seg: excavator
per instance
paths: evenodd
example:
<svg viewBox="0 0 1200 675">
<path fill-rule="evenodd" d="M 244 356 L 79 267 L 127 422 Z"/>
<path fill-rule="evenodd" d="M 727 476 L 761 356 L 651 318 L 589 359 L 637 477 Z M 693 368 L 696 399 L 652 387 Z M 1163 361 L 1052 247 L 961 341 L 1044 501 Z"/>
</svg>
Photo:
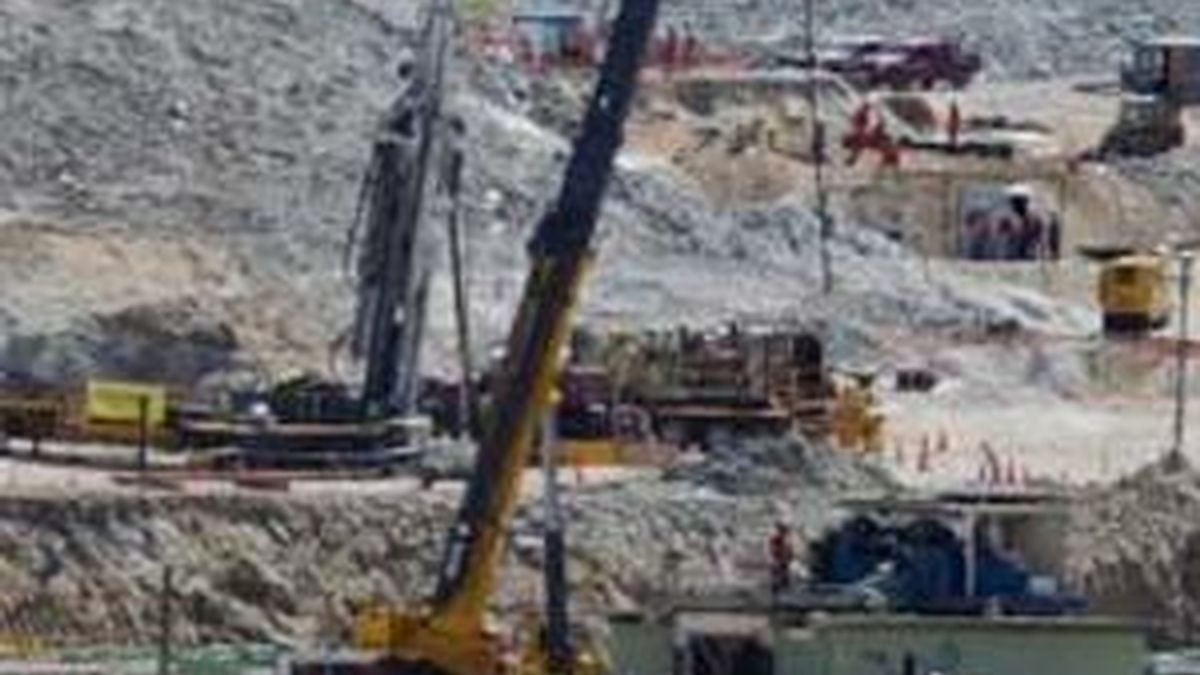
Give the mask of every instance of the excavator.
<svg viewBox="0 0 1200 675">
<path fill-rule="evenodd" d="M 606 56 L 556 201 L 537 227 L 530 245 L 531 267 L 510 333 L 497 396 L 484 426 L 484 436 L 465 495 L 449 535 L 435 591 L 428 603 L 415 608 L 370 607 L 357 618 L 354 634 L 355 648 L 366 657 L 343 664 L 293 664 L 292 673 L 394 673 L 430 675 L 490 675 L 494 673 L 596 673 L 603 667 L 592 651 L 577 644 L 567 621 L 565 575 L 547 573 L 549 606 L 544 624 L 534 629 L 515 665 L 510 664 L 502 641 L 490 630 L 488 606 L 497 584 L 508 529 L 517 508 L 522 476 L 530 462 L 533 444 L 550 406 L 583 281 L 593 259 L 592 243 L 601 205 L 623 137 L 623 126 L 633 103 L 640 65 L 658 14 L 659 0 L 623 0 L 614 24 Z"/>
</svg>

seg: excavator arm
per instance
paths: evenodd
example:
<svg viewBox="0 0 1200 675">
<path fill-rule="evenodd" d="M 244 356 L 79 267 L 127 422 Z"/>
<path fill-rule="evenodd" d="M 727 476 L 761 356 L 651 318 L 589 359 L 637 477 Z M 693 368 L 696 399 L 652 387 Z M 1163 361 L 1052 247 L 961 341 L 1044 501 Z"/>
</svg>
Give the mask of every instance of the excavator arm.
<svg viewBox="0 0 1200 675">
<path fill-rule="evenodd" d="M 357 627 L 358 647 L 385 653 L 397 664 L 393 672 L 431 671 L 456 675 L 480 675 L 499 671 L 500 653 L 485 624 L 488 605 L 495 589 L 508 529 L 518 504 L 521 479 L 529 460 L 538 426 L 547 409 L 558 374 L 560 359 L 571 329 L 578 295 L 592 259 L 592 243 L 602 202 L 623 137 L 623 128 L 634 98 L 641 60 L 655 23 L 660 0 L 623 0 L 599 78 L 555 204 L 540 222 L 530 245 L 532 266 L 508 340 L 496 408 L 488 421 L 474 472 L 449 538 L 434 599 L 422 612 L 402 613 L 384 608 L 363 615 Z"/>
</svg>

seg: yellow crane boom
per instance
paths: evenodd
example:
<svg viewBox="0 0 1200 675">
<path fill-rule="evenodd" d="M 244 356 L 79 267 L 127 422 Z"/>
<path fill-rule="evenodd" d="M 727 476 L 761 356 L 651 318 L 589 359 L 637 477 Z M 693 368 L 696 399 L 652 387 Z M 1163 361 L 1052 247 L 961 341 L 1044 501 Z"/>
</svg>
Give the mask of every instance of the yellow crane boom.
<svg viewBox="0 0 1200 675">
<path fill-rule="evenodd" d="M 579 292 L 592 258 L 591 246 L 602 202 L 623 136 L 623 127 L 634 98 L 639 67 L 658 12 L 659 0 L 622 0 L 604 63 L 556 203 L 540 222 L 530 246 L 531 268 L 509 337 L 495 411 L 489 419 L 474 471 L 447 545 L 435 595 L 426 607 L 411 612 L 379 607 L 362 615 L 356 628 L 356 646 L 385 654 L 384 672 L 444 673 L 448 675 L 480 675 L 499 672 L 501 655 L 496 641 L 485 628 L 486 611 L 496 585 L 507 532 L 518 504 L 521 477 L 528 463 L 538 425 L 550 402 L 561 355 L 570 332 Z"/>
</svg>

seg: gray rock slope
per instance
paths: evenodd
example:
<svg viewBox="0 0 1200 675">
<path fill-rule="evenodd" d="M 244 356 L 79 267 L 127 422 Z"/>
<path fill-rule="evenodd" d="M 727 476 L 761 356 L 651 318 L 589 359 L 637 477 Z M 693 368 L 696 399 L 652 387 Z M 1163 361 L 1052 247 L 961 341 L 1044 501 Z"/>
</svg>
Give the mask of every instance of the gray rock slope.
<svg viewBox="0 0 1200 675">
<path fill-rule="evenodd" d="M 341 261 L 373 122 L 394 90 L 390 62 L 406 40 L 409 18 L 352 0 L 207 0 L 200 3 L 53 0 L 0 5 L 0 114 L 0 237 L 5 265 L 0 266 L 0 366 L 12 373 L 58 379 L 93 373 L 161 377 L 186 384 L 232 370 L 328 370 L 328 347 L 348 323 L 352 298 Z M 951 324 L 999 315 L 1034 324 L 1077 321 L 1072 311 L 1016 291 L 975 288 L 956 279 L 928 280 L 916 258 L 886 242 L 844 226 L 834 246 L 840 289 L 831 299 L 816 294 L 817 249 L 813 216 L 798 199 L 749 209 L 713 204 L 666 169 L 626 156 L 604 212 L 600 263 L 585 309 L 585 319 L 612 322 L 723 321 L 733 315 L 836 320 L 858 344 L 876 325 Z M 524 241 L 554 189 L 567 146 L 561 138 L 529 121 L 519 87 L 490 69 L 463 69 L 454 99 L 471 128 L 467 202 L 472 294 L 484 347 L 503 333 L 525 270 Z M 436 369 L 450 362 L 448 292 L 443 275 L 435 292 L 430 364 Z"/>
</svg>

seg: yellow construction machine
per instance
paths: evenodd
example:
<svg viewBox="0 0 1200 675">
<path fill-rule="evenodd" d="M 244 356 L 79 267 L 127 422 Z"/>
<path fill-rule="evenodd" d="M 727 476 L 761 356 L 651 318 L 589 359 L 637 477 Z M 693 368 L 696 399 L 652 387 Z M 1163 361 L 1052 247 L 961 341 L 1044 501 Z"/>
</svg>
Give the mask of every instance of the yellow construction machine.
<svg viewBox="0 0 1200 675">
<path fill-rule="evenodd" d="M 1148 251 L 1125 247 L 1082 247 L 1079 252 L 1100 264 L 1097 285 L 1097 300 L 1101 310 L 1103 333 L 1110 335 L 1139 335 L 1164 328 L 1169 322 L 1172 306 L 1168 255 L 1160 251 Z"/>
<path fill-rule="evenodd" d="M 1172 306 L 1169 287 L 1168 260 L 1165 256 L 1147 253 L 1137 253 L 1119 257 L 1105 264 L 1099 273 L 1098 298 L 1103 314 L 1104 333 L 1141 333 L 1164 328 L 1169 322 Z"/>
<path fill-rule="evenodd" d="M 154 384 L 92 379 L 85 383 L 83 410 L 80 426 L 81 435 L 85 440 L 130 444 L 138 443 L 144 435 L 146 441 L 154 445 L 165 446 L 171 443 L 171 431 L 168 426 L 168 392 L 166 387 Z"/>
<path fill-rule="evenodd" d="M 172 405 L 171 392 L 163 385 L 100 379 L 87 379 L 79 388 L 29 387 L 15 387 L 0 391 L 0 435 L 15 439 L 29 439 L 36 444 L 44 440 L 130 444 L 144 443 L 159 447 L 170 447 L 174 440 L 168 417 Z"/>
<path fill-rule="evenodd" d="M 574 360 L 563 371 L 560 387 L 564 394 L 557 416 L 563 454 L 569 463 L 581 466 L 647 464 L 668 460 L 675 452 L 695 447 L 703 450 L 733 435 L 779 436 L 797 433 L 814 440 L 832 439 L 843 449 L 869 453 L 880 449 L 884 419 L 873 391 L 874 376 L 861 373 L 835 375 L 826 363 L 822 339 L 808 331 L 733 322 L 717 332 L 680 327 L 668 332 L 649 331 L 639 336 L 591 336 L 572 352 Z M 596 351 L 609 353 L 609 358 L 597 358 Z M 621 355 L 614 364 L 611 354 Z"/>
<path fill-rule="evenodd" d="M 883 451 L 883 437 L 885 417 L 879 408 L 879 402 L 874 392 L 874 375 L 865 373 L 854 373 L 838 384 L 832 411 L 832 437 L 838 448 L 863 454 L 877 454 Z"/>
<path fill-rule="evenodd" d="M 522 475 L 530 461 L 534 440 L 548 409 L 560 368 L 560 357 L 570 336 L 577 296 L 593 256 L 591 247 L 600 209 L 636 90 L 637 73 L 657 15 L 659 0 L 624 0 L 618 14 L 596 88 L 554 206 L 539 224 L 530 246 L 532 266 L 513 325 L 498 386 L 472 476 L 448 539 L 435 593 L 424 606 L 404 608 L 377 606 L 359 615 L 355 631 L 355 647 L 372 656 L 367 660 L 335 666 L 334 672 L 488 675 L 506 672 L 587 674 L 601 667 L 590 651 L 578 645 L 567 621 L 565 574 L 547 575 L 547 615 L 516 654 L 508 653 L 489 624 L 489 607 L 501 565 L 505 541 L 517 507 Z M 294 664 L 292 673 L 328 673 L 329 663 Z M 547 569 L 562 564 L 563 552 L 561 546 L 546 550 Z"/>
</svg>

